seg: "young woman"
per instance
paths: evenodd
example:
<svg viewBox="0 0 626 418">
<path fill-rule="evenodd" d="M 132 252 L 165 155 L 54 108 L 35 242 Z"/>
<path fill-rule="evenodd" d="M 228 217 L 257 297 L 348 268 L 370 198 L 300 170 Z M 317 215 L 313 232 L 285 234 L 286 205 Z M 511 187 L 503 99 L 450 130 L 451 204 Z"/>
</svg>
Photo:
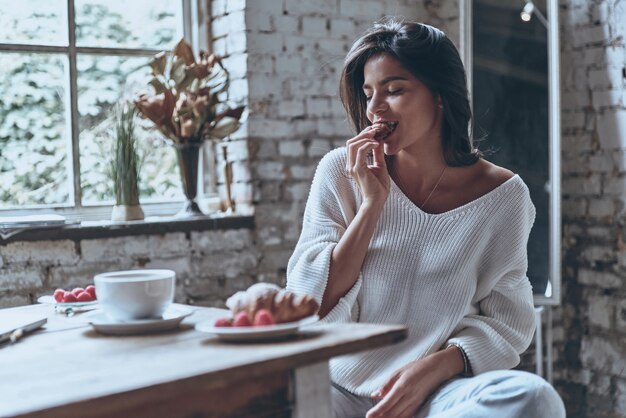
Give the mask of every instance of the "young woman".
<svg viewBox="0 0 626 418">
<path fill-rule="evenodd" d="M 321 303 L 320 313 L 324 321 L 402 324 L 410 329 L 407 341 L 394 346 L 331 360 L 333 409 L 337 418 L 413 417 L 565 417 L 563 404 L 553 388 L 541 378 L 526 372 L 508 370 L 519 363 L 519 354 L 527 348 L 534 333 L 532 288 L 526 276 L 527 264 L 526 244 L 536 213 L 522 178 L 481 158 L 468 133 L 471 116 L 464 69 L 455 45 L 439 30 L 423 24 L 390 19 L 377 24 L 356 41 L 346 58 L 341 79 L 341 98 L 357 135 L 347 141 L 346 146 L 329 152 L 318 165 L 305 211 L 302 233 L 288 265 L 287 288 L 312 295 Z"/>
</svg>

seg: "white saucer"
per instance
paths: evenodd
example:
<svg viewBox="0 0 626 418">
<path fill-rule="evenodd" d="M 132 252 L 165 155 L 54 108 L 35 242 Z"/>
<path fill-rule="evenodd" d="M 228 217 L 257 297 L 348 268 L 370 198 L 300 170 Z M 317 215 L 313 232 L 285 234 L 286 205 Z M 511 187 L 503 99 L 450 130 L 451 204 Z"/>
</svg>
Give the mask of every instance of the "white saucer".
<svg viewBox="0 0 626 418">
<path fill-rule="evenodd" d="M 56 302 L 52 295 L 44 295 L 37 299 L 38 303 L 45 304 L 51 304 L 61 308 L 69 308 L 82 307 L 94 305 L 98 303 L 97 300 L 82 302 L 65 302 L 67 303 L 60 302 Z"/>
<path fill-rule="evenodd" d="M 101 310 L 97 310 L 84 314 L 83 318 L 98 332 L 109 335 L 128 335 L 143 334 L 166 331 L 177 328 L 183 319 L 193 313 L 192 309 L 181 306 L 172 306 L 166 310 L 161 318 L 134 320 L 123 322 L 112 319 Z"/>
<path fill-rule="evenodd" d="M 298 321 L 267 326 L 237 327 L 214 327 L 214 321 L 207 321 L 196 324 L 196 330 L 216 335 L 220 339 L 226 341 L 255 341 L 276 339 L 295 334 L 299 331 L 300 328 L 318 321 L 320 316 L 314 315 Z"/>
</svg>

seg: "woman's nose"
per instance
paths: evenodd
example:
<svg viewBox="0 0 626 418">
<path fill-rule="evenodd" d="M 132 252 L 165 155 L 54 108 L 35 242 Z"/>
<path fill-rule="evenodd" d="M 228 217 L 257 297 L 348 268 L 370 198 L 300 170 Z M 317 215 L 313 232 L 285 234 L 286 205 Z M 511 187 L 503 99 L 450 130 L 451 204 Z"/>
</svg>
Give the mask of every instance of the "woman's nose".
<svg viewBox="0 0 626 418">
<path fill-rule="evenodd" d="M 383 113 L 388 109 L 388 105 L 384 99 L 385 98 L 379 97 L 381 96 L 374 95 L 371 99 L 368 105 L 368 112 L 375 115 L 379 115 Z"/>
</svg>

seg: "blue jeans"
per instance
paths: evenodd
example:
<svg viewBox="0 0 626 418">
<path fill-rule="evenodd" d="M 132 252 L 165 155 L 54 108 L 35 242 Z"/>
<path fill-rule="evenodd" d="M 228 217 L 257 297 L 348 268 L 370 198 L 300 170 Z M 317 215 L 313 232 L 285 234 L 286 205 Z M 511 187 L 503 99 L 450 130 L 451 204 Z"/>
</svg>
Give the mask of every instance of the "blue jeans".
<svg viewBox="0 0 626 418">
<path fill-rule="evenodd" d="M 444 384 L 428 398 L 416 413 L 415 418 L 491 418 L 565 418 L 565 410 L 563 402 L 553 387 L 539 376 L 527 372 L 510 370 L 499 370 L 485 373 L 469 378 L 456 378 Z M 363 418 L 366 414 L 377 402 L 368 397 L 357 396 L 333 384 L 331 395 L 335 418 Z"/>
</svg>

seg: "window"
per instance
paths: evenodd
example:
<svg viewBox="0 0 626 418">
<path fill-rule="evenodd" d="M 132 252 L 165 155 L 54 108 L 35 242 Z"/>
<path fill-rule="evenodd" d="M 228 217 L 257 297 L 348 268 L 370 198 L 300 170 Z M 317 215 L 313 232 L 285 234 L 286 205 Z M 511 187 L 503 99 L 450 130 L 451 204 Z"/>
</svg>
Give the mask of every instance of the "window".
<svg viewBox="0 0 626 418">
<path fill-rule="evenodd" d="M 26 2 L 6 0 L 0 0 L 0 144 L 0 211 L 32 209 L 53 209 L 68 213 L 85 213 L 114 204 L 112 184 L 107 175 L 108 159 L 112 145 L 113 109 L 119 101 L 130 100 L 142 89 L 146 89 L 150 78 L 148 62 L 155 53 L 172 48 L 185 32 L 188 39 L 199 37 L 190 28 L 194 19 L 190 9 L 191 0 L 30 0 Z M 161 136 L 151 129 L 150 121 L 138 120 L 140 149 L 142 161 L 140 188 L 142 205 L 157 202 L 179 201 L 183 199 L 174 149 L 163 144 Z"/>
</svg>

